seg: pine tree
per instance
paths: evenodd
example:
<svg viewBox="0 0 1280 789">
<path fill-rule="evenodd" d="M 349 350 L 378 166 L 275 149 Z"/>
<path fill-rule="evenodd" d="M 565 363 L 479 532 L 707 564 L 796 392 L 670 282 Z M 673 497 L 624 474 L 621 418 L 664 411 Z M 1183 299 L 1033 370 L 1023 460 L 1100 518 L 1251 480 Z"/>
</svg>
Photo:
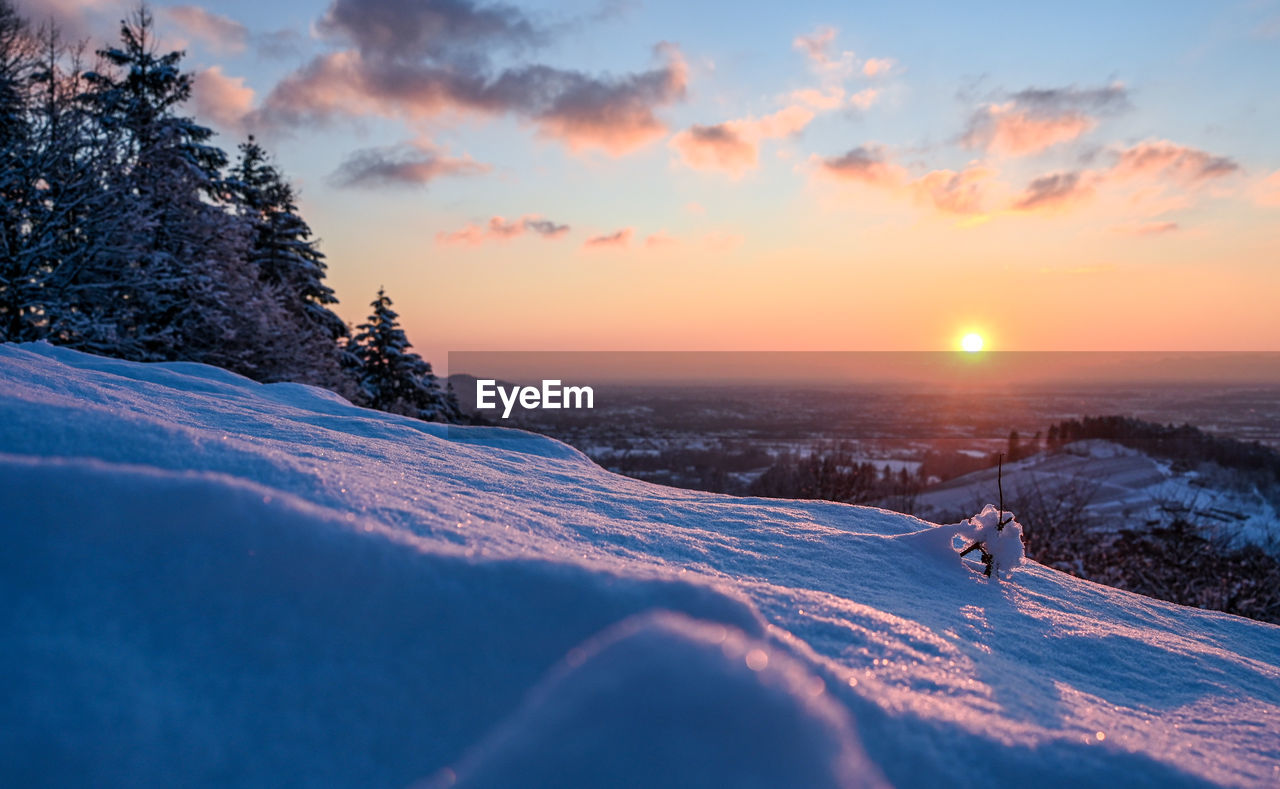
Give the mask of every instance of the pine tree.
<svg viewBox="0 0 1280 789">
<path fill-rule="evenodd" d="M 353 349 L 360 361 L 360 387 L 364 400 L 370 407 L 380 410 L 414 416 L 431 421 L 460 421 L 460 410 L 455 418 L 451 413 L 446 394 L 442 392 L 429 364 L 414 352 L 398 322 L 398 315 L 392 308 L 391 300 L 381 288 L 372 304 L 373 311 L 367 322 L 358 326 Z M 453 404 L 456 409 L 456 397 Z"/>
<path fill-rule="evenodd" d="M 117 211 L 123 220 L 90 266 L 77 273 L 75 289 L 83 298 L 75 311 L 86 319 L 70 331 L 69 341 L 91 348 L 106 343 L 116 355 L 145 360 L 190 359 L 214 363 L 252 373 L 251 336 L 263 315 L 256 288 L 244 289 L 255 277 L 245 267 L 249 234 L 247 226 L 218 205 L 225 192 L 220 176 L 227 155 L 209 142 L 214 132 L 179 112 L 191 93 L 191 76 L 179 70 L 183 52 L 156 53 L 152 17 L 145 5 L 121 25 L 121 45 L 98 51 L 106 67 L 84 75 L 89 88 L 86 100 L 95 113 L 102 134 L 111 141 L 116 167 L 102 187 L 124 197 Z"/>
<path fill-rule="evenodd" d="M 269 162 L 265 151 L 251 136 L 240 148 L 240 156 L 226 181 L 228 192 L 236 203 L 236 210 L 253 228 L 250 257 L 263 284 L 289 318 L 291 326 L 287 336 L 292 358 L 281 361 L 275 377 L 333 386 L 342 378 L 339 340 L 349 336 L 347 325 L 327 307 L 338 302 L 334 292 L 323 282 L 326 265 L 310 228 L 299 214 L 292 188 L 277 168 Z"/>
<path fill-rule="evenodd" d="M 35 64 L 34 42 L 27 25 L 8 0 L 0 0 L 0 341 L 32 339 L 29 323 L 33 272 L 28 271 L 24 254 L 29 212 L 37 201 L 36 188 L 29 167 L 33 149 L 28 112 L 29 91 Z"/>
</svg>

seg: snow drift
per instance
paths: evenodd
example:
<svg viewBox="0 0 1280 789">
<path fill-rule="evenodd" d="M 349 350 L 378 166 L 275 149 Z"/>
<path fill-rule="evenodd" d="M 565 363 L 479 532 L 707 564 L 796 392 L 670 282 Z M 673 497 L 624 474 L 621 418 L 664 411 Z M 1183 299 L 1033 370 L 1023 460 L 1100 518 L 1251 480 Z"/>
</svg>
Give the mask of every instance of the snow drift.
<svg viewBox="0 0 1280 789">
<path fill-rule="evenodd" d="M 200 364 L 139 365 L 38 345 L 0 346 L 0 634 L 0 783 L 7 785 L 620 786 L 989 786 L 993 784 L 1273 785 L 1280 780 L 1280 628 L 1230 616 L 1182 608 L 1073 579 L 1019 558 L 1001 544 L 996 579 L 958 558 L 958 537 L 981 537 L 987 519 L 941 528 L 896 513 L 827 503 L 750 500 L 665 488 L 611 475 L 559 442 L 500 429 L 451 429 L 360 409 L 325 391 L 289 384 L 262 385 Z"/>
</svg>

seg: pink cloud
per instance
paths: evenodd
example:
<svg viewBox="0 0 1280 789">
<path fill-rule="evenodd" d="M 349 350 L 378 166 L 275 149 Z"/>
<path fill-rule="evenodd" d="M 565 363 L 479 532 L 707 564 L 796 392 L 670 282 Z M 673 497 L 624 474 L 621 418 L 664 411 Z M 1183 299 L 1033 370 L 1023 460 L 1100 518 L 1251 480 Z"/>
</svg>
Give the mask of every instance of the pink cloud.
<svg viewBox="0 0 1280 789">
<path fill-rule="evenodd" d="M 646 237 L 644 244 L 647 249 L 657 249 L 675 246 L 679 244 L 679 239 L 671 236 L 664 231 L 659 231 Z"/>
<path fill-rule="evenodd" d="M 193 100 L 197 116 L 228 130 L 239 130 L 242 121 L 251 110 L 255 94 L 253 89 L 245 85 L 242 77 L 230 77 L 224 74 L 220 66 L 213 66 L 197 73 L 193 86 Z"/>
<path fill-rule="evenodd" d="M 1039 115 L 1019 108 L 1011 101 L 1005 104 L 988 106 L 985 111 L 985 118 L 977 122 L 963 140 L 967 146 L 984 148 L 992 152 L 1009 156 L 1024 156 L 1037 153 L 1055 145 L 1073 140 L 1092 130 L 1097 122 L 1085 114 L 1073 111 L 1054 115 Z"/>
<path fill-rule="evenodd" d="M 866 88 L 854 94 L 850 97 L 849 104 L 854 107 L 860 110 L 868 110 L 880 96 L 879 90 L 872 88 Z"/>
<path fill-rule="evenodd" d="M 1128 93 L 1123 83 L 1112 84 L 1094 88 L 1061 87 L 1051 88 L 1029 88 L 1009 95 L 1006 102 L 988 104 L 978 109 L 971 118 L 961 142 L 968 147 L 985 149 L 1005 156 L 1028 156 L 1076 139 L 1096 128 L 1099 116 L 1121 112 L 1129 108 Z"/>
<path fill-rule="evenodd" d="M 987 195 L 996 175 L 995 170 L 976 164 L 972 165 L 959 172 L 947 169 L 932 170 L 917 178 L 912 179 L 906 169 L 891 161 L 882 147 L 865 145 L 853 149 L 838 157 L 815 157 L 811 159 L 820 174 L 839 181 L 869 186 L 907 197 L 919 204 L 929 206 L 943 213 L 963 215 L 976 215 L 986 212 Z"/>
<path fill-rule="evenodd" d="M 1142 237 L 1164 235 L 1180 230 L 1180 223 L 1172 221 L 1153 221 L 1151 222 L 1141 222 L 1117 226 L 1113 230 L 1120 234 Z"/>
<path fill-rule="evenodd" d="M 1137 177 L 1170 179 L 1188 184 L 1195 184 L 1229 175 L 1239 171 L 1239 164 L 1229 157 L 1214 155 L 1202 150 L 1176 144 L 1166 140 L 1153 140 L 1144 142 L 1121 151 L 1112 173 L 1121 178 L 1133 178 Z"/>
<path fill-rule="evenodd" d="M 835 39 L 838 31 L 833 27 L 828 25 L 821 25 L 812 32 L 808 34 L 797 36 L 793 41 L 793 47 L 802 52 L 814 63 L 818 65 L 824 65 L 829 63 L 833 60 Z"/>
<path fill-rule="evenodd" d="M 996 171 L 980 165 L 972 165 L 959 172 L 946 169 L 932 171 L 909 183 L 907 187 L 918 202 L 931 206 L 943 213 L 973 215 L 984 213 L 986 209 L 987 193 Z"/>
<path fill-rule="evenodd" d="M 242 24 L 232 19 L 193 5 L 181 5 L 163 8 L 162 12 L 174 22 L 180 30 L 186 34 L 204 41 L 217 51 L 229 53 L 239 53 L 244 51 L 250 39 L 249 30 Z"/>
<path fill-rule="evenodd" d="M 798 104 L 802 104 L 816 110 L 826 111 L 839 108 L 845 101 L 845 91 L 836 85 L 824 90 L 810 88 L 793 91 L 790 98 Z"/>
<path fill-rule="evenodd" d="M 518 237 L 530 232 L 545 239 L 557 239 L 566 235 L 570 229 L 568 225 L 558 224 L 535 214 L 522 216 L 519 220 L 508 220 L 500 216 L 493 216 L 484 226 L 469 224 L 458 230 L 438 233 L 436 237 L 437 243 L 441 245 L 479 245 L 489 241 L 503 241 Z"/>
<path fill-rule="evenodd" d="M 623 249 L 629 247 L 634 231 L 630 226 L 614 232 L 589 238 L 583 244 L 583 249 Z"/>
<path fill-rule="evenodd" d="M 1276 206 L 1280 206 L 1280 170 L 1278 170 L 1260 182 L 1255 192 L 1255 200 L 1259 205 L 1271 207 Z"/>
<path fill-rule="evenodd" d="M 899 166 L 889 161 L 883 148 L 878 146 L 864 145 L 853 149 L 840 156 L 826 158 L 814 156 L 812 160 L 817 166 L 820 173 L 838 180 L 861 183 L 874 186 L 895 188 L 901 186 L 907 179 L 906 171 Z"/>
<path fill-rule="evenodd" d="M 816 115 L 812 110 L 798 105 L 794 105 L 762 118 L 748 118 L 729 121 L 711 126 L 695 125 L 675 135 L 669 144 L 678 154 L 685 165 L 695 170 L 720 170 L 735 176 L 740 176 L 758 165 L 761 141 L 789 136 L 804 129 Z"/>
<path fill-rule="evenodd" d="M 688 66 L 677 48 L 671 45 L 662 45 L 658 49 L 665 62 L 662 68 L 608 86 L 612 91 L 601 91 L 601 83 L 583 79 L 577 88 L 566 90 L 534 118 L 542 134 L 565 143 L 573 150 L 597 148 L 614 155 L 627 154 L 665 135 L 668 127 L 654 114 L 654 108 L 685 97 L 688 79 Z"/>
<path fill-rule="evenodd" d="M 103 26 L 108 12 L 116 16 L 128 13 L 132 6 L 120 0 L 22 0 L 16 4 L 21 15 L 35 25 L 51 20 L 59 27 L 65 40 L 75 40 L 102 34 L 114 36 L 119 28 L 115 26 Z"/>
<path fill-rule="evenodd" d="M 1067 210 L 1089 199 L 1094 193 L 1092 173 L 1061 172 L 1046 175 L 1033 179 L 1020 197 L 1015 200 L 1013 208 L 1020 211 L 1043 211 L 1054 212 Z"/>
<path fill-rule="evenodd" d="M 862 70 L 863 74 L 868 77 L 874 77 L 886 75 L 892 71 L 896 64 L 894 60 L 889 58 L 869 58 L 863 63 Z"/>
<path fill-rule="evenodd" d="M 665 43 L 654 48 L 659 62 L 654 68 L 618 77 L 598 76 L 542 65 L 515 66 L 492 73 L 477 67 L 471 58 L 407 60 L 391 58 L 377 51 L 345 50 L 319 55 L 278 82 L 264 101 L 254 120 L 265 126 L 293 126 L 341 117 L 380 116 L 414 122 L 448 114 L 511 115 L 531 123 L 540 135 L 560 142 L 573 150 L 595 149 L 621 156 L 656 140 L 668 131 L 656 110 L 683 99 L 689 78 L 686 62 L 676 47 Z"/>
</svg>

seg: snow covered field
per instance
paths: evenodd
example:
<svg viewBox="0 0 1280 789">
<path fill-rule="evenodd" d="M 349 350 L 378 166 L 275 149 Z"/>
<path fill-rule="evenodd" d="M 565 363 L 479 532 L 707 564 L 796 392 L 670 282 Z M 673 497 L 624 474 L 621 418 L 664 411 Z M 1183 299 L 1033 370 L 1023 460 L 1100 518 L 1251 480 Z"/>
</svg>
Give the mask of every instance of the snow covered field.
<svg viewBox="0 0 1280 789">
<path fill-rule="evenodd" d="M 1183 513 L 1197 524 L 1205 524 L 1222 536 L 1239 543 L 1251 542 L 1267 547 L 1280 546 L 1280 519 L 1271 503 L 1256 490 L 1233 490 L 1214 485 L 1212 480 L 1203 480 L 1197 471 L 1175 471 L 1171 463 L 1110 441 L 1090 440 L 1071 443 L 1058 452 L 1039 453 L 1003 466 L 1003 483 L 1008 502 L 1024 498 L 1081 498 L 1083 513 L 1103 524 L 1141 525 L 1168 522 L 1170 512 Z M 996 471 L 993 467 L 952 479 L 919 495 L 916 510 L 924 517 L 947 517 L 952 513 L 966 512 L 996 488 Z"/>
<path fill-rule="evenodd" d="M 0 785 L 157 785 L 578 787 L 673 786 L 1272 786 L 1280 784 L 1280 627 L 1148 600 L 1023 563 L 997 583 L 961 563 L 948 531 L 909 517 L 839 504 L 739 499 L 655 486 L 607 473 L 564 444 L 494 428 L 446 428 L 353 407 L 328 392 L 292 384 L 263 385 L 194 364 L 138 365 L 41 345 L 0 348 Z"/>
</svg>

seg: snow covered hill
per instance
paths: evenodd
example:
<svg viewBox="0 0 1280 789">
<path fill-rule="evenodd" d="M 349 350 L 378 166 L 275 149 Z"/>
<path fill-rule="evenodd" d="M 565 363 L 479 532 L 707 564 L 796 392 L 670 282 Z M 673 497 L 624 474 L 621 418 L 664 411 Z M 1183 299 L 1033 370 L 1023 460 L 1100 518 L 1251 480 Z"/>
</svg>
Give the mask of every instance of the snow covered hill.
<svg viewBox="0 0 1280 789">
<path fill-rule="evenodd" d="M 655 486 L 607 473 L 564 444 L 497 428 L 446 428 L 357 408 L 324 391 L 291 384 L 261 385 L 219 370 L 192 364 L 138 365 L 41 345 L 0 347 L 0 785 L 211 785 L 559 787 L 695 786 L 744 787 L 1079 785 L 1129 786 L 1274 785 L 1280 782 L 1280 627 L 1144 599 L 1012 559 L 1004 580 L 988 580 L 957 556 L 953 528 L 845 504 L 740 499 Z"/>
<path fill-rule="evenodd" d="M 1164 524 L 1175 514 L 1207 527 L 1233 541 L 1255 543 L 1271 549 L 1280 548 L 1280 519 L 1274 506 L 1251 485 L 1233 488 L 1222 483 L 1230 480 L 1230 472 L 1222 471 L 1223 480 L 1207 479 L 1197 470 L 1175 470 L 1172 463 L 1115 443 L 1101 440 L 1086 440 L 1066 445 L 1060 451 L 1039 453 L 1003 466 L 1003 483 L 1007 502 L 1065 499 L 1081 505 L 1082 514 L 1102 526 Z M 946 518 L 970 511 L 976 503 L 989 499 L 996 488 L 996 468 L 992 468 L 957 477 L 920 494 L 915 511 L 925 518 Z"/>
</svg>

